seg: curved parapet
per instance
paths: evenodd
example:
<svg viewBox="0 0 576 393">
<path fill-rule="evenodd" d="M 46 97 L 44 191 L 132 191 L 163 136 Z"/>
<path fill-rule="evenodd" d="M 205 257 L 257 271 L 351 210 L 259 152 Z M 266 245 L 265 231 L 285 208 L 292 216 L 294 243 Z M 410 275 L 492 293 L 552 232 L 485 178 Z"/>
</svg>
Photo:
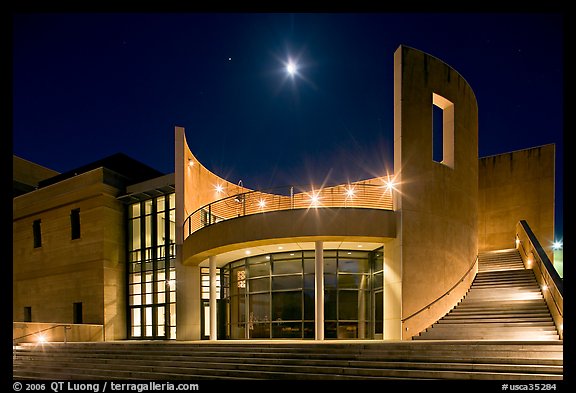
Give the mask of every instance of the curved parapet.
<svg viewBox="0 0 576 393">
<path fill-rule="evenodd" d="M 478 112 L 476 99 L 473 90 L 460 74 L 441 60 L 413 48 L 400 46 L 394 55 L 394 156 L 395 175 L 400 188 L 395 201 L 400 219 L 396 250 L 402 273 L 401 284 L 402 299 L 401 304 L 401 325 L 394 324 L 395 328 L 401 326 L 401 338 L 408 338 L 425 329 L 447 312 L 466 292 L 476 272 L 470 268 L 477 256 L 478 210 Z M 434 105 L 442 111 L 442 157 L 434 158 L 434 142 L 433 111 Z"/>
</svg>

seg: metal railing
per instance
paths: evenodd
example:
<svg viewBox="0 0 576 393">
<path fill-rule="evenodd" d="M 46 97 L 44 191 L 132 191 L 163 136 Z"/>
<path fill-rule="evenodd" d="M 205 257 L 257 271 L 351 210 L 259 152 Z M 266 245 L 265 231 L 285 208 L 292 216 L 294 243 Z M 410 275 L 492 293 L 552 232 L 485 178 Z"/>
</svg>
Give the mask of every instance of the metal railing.
<svg viewBox="0 0 576 393">
<path fill-rule="evenodd" d="M 528 224 L 525 220 L 520 220 L 517 226 L 516 241 L 516 245 L 527 268 L 532 269 L 541 288 L 546 302 L 550 311 L 559 334 L 560 338 L 563 339 L 563 280 L 558 273 L 535 235 Z"/>
<path fill-rule="evenodd" d="M 295 192 L 296 187 L 280 187 L 271 189 L 245 192 L 226 197 L 201 207 L 188 216 L 184 222 L 184 238 L 207 226 L 230 219 L 251 215 L 284 210 L 320 208 L 365 208 L 393 210 L 392 187 L 385 184 L 379 185 L 373 184 L 355 183 L 351 184 L 327 187 L 316 190 L 302 191 Z"/>
<path fill-rule="evenodd" d="M 19 341 L 25 338 L 32 336 L 38 335 L 47 331 L 48 331 L 61 327 L 63 327 L 64 331 L 64 343 L 67 343 L 67 331 L 71 329 L 72 327 L 71 325 L 67 324 L 58 324 L 41 330 L 26 334 L 13 339 L 13 346 L 16 346 L 18 342 Z"/>
</svg>

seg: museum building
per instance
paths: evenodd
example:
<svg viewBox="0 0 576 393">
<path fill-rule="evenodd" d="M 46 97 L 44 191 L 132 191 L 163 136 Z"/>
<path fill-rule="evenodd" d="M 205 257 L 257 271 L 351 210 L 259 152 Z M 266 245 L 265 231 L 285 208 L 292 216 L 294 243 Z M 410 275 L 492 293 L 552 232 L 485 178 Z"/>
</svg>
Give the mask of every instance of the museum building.
<svg viewBox="0 0 576 393">
<path fill-rule="evenodd" d="M 183 127 L 174 127 L 174 173 L 164 174 L 121 153 L 61 174 L 14 155 L 13 182 L 13 308 L 14 334 L 72 324 L 81 340 L 160 339 L 193 340 L 312 339 L 410 339 L 444 316 L 467 292 L 478 270 L 478 252 L 515 247 L 517 222 L 525 219 L 542 245 L 552 244 L 554 235 L 555 144 L 478 158 L 478 107 L 473 90 L 459 73 L 437 58 L 407 46 L 400 46 L 394 55 L 394 172 L 344 184 L 325 186 L 291 185 L 270 190 L 254 190 L 229 181 L 208 170 L 192 153 Z M 442 114 L 440 157 L 434 155 L 433 110 Z M 544 249 L 553 261 L 552 248 Z"/>
</svg>

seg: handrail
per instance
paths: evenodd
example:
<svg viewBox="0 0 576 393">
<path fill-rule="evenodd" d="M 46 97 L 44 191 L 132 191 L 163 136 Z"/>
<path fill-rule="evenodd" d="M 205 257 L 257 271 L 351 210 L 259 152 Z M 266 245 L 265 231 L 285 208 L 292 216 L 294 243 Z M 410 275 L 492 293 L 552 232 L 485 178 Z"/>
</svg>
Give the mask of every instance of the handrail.
<svg viewBox="0 0 576 393">
<path fill-rule="evenodd" d="M 64 331 L 65 333 L 67 329 L 71 329 L 71 325 L 69 324 L 58 324 L 35 332 L 26 334 L 22 336 L 15 338 L 13 338 L 13 345 L 16 345 L 16 342 L 21 339 L 27 337 L 39 334 L 40 333 L 60 327 L 64 327 Z M 66 333 L 65 335 L 65 343 L 66 341 Z"/>
<path fill-rule="evenodd" d="M 401 320 L 403 323 L 422 312 L 425 310 L 430 308 L 431 306 L 450 294 L 459 284 L 463 282 L 465 278 L 478 262 L 478 256 L 477 256 L 474 261 L 469 268 L 459 280 L 448 290 L 442 295 L 430 303 L 414 313 L 407 317 Z"/>
<path fill-rule="evenodd" d="M 525 220 L 520 220 L 520 223 L 537 253 L 539 258 L 546 269 L 547 272 L 550 276 L 556 287 L 561 295 L 563 296 L 563 281 L 559 274 L 554 267 L 548 256 L 545 252 L 543 248 L 528 224 Z"/>
<path fill-rule="evenodd" d="M 393 189 L 390 184 L 352 183 L 348 184 L 327 187 L 294 193 L 295 187 L 279 187 L 263 190 L 256 190 L 239 193 L 214 201 L 197 209 L 184 220 L 184 233 L 186 237 L 200 229 L 213 224 L 233 218 L 275 211 L 285 210 L 336 207 L 371 208 L 393 210 L 392 193 Z M 274 193 L 270 192 L 284 190 L 285 193 Z"/>
</svg>

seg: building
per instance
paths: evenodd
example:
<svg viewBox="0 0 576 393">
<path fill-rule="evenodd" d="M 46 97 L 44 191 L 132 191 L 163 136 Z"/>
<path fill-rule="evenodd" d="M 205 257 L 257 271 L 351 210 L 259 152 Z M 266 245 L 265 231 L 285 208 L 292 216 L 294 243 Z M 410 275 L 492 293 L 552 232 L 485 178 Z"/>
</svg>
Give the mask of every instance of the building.
<svg viewBox="0 0 576 393">
<path fill-rule="evenodd" d="M 185 129 L 175 127 L 175 173 L 162 174 L 125 156 L 111 157 L 59 176 L 44 168 L 33 167 L 36 175 L 16 179 L 17 167 L 24 165 L 15 158 L 15 180 L 20 192 L 14 198 L 14 322 L 102 326 L 102 339 L 410 339 L 445 315 L 468 290 L 477 271 L 478 251 L 515 247 L 519 220 L 526 220 L 541 244 L 551 244 L 554 236 L 554 144 L 494 156 L 478 158 L 478 106 L 472 89 L 459 73 L 435 57 L 402 45 L 394 55 L 394 174 L 316 189 L 254 190 L 235 184 L 211 172 L 198 161 L 187 145 Z M 435 109 L 442 112 L 442 130 L 435 130 L 431 120 Z M 440 133 L 441 154 L 434 155 L 434 133 Z M 552 247 L 544 249 L 552 261 Z"/>
</svg>

